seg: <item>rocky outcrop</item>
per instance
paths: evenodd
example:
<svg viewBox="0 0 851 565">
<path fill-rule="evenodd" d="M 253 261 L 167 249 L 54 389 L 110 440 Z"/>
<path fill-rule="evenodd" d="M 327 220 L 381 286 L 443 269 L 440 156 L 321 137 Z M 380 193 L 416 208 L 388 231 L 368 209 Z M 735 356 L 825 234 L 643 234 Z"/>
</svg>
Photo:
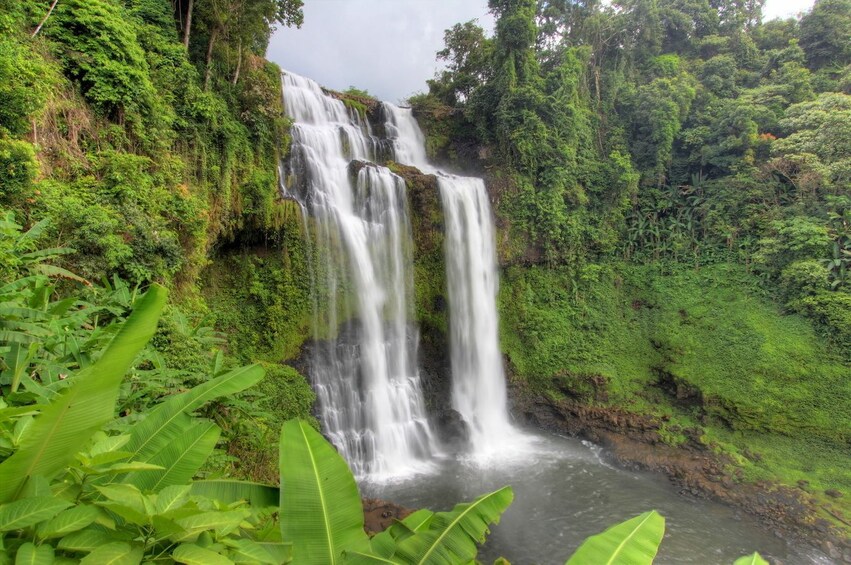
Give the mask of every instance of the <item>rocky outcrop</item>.
<svg viewBox="0 0 851 565">
<path fill-rule="evenodd" d="M 362 500 L 365 520 L 364 529 L 370 536 L 385 530 L 397 520 L 402 520 L 414 511 L 388 501 L 377 499 L 366 498 Z"/>
</svg>

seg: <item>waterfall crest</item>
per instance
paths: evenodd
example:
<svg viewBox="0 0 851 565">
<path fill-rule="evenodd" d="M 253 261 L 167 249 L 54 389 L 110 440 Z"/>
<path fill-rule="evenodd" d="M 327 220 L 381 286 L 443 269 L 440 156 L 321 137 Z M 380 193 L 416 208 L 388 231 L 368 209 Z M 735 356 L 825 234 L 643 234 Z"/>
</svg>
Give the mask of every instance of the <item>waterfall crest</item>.
<svg viewBox="0 0 851 565">
<path fill-rule="evenodd" d="M 504 453 L 508 441 L 523 443 L 522 437 L 510 423 L 507 405 L 507 392 L 501 354 L 498 341 L 498 317 L 496 307 L 498 279 L 493 220 L 486 188 L 482 179 L 448 174 L 432 166 L 427 160 L 424 136 L 410 110 L 384 102 L 384 110 L 387 121 L 385 127 L 397 161 L 418 167 L 422 171 L 437 175 L 445 221 L 445 255 L 449 313 L 453 408 L 458 411 L 470 427 L 473 454 L 484 456 Z"/>
<path fill-rule="evenodd" d="M 379 478 L 403 475 L 422 469 L 437 451 L 425 412 L 416 360 L 418 337 L 413 321 L 413 290 L 411 229 L 404 181 L 388 169 L 367 162 L 356 168 L 354 161 L 373 161 L 380 145 L 365 121 L 339 101 L 325 94 L 315 81 L 286 72 L 283 76 L 284 109 L 293 120 L 289 189 L 303 207 L 306 227 L 317 243 L 312 262 L 315 346 L 311 361 L 310 376 L 317 394 L 321 422 L 325 431 L 358 477 Z"/>
</svg>

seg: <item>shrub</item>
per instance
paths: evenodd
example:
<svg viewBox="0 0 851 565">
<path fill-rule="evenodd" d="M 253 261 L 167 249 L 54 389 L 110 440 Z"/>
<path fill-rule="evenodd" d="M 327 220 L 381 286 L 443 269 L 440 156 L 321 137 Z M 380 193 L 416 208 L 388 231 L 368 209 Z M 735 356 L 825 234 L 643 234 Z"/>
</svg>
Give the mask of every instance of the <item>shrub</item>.
<svg viewBox="0 0 851 565">
<path fill-rule="evenodd" d="M 112 118 L 123 118 L 128 111 L 147 111 L 154 103 L 155 94 L 144 52 L 138 42 L 134 25 L 127 12 L 116 3 L 103 0 L 68 0 L 58 4 L 54 14 L 45 27 L 45 32 L 60 44 L 60 58 L 68 75 L 79 82 L 83 94 L 87 100 L 106 115 Z"/>
</svg>

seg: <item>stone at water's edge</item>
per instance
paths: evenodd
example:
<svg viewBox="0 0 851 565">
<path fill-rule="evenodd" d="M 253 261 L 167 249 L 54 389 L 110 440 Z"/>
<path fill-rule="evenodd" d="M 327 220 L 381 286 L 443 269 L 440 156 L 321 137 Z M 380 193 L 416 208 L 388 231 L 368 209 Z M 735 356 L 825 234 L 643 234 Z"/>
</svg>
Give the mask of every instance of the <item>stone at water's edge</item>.
<svg viewBox="0 0 851 565">
<path fill-rule="evenodd" d="M 364 528 L 369 535 L 373 535 L 385 530 L 397 520 L 401 520 L 413 513 L 413 510 L 401 506 L 388 501 L 377 499 L 366 498 L 362 499 L 365 523 Z"/>
<path fill-rule="evenodd" d="M 434 421 L 438 436 L 445 448 L 450 453 L 463 453 L 469 451 L 471 438 L 471 434 L 470 427 L 459 412 L 451 408 L 447 408 L 437 413 L 434 417 Z"/>
</svg>

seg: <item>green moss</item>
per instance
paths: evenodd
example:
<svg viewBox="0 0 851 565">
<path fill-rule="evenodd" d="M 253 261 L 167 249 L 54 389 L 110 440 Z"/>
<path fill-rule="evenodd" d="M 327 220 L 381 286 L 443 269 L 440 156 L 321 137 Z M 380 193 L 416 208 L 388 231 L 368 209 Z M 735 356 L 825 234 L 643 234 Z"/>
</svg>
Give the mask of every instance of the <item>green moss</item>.
<svg viewBox="0 0 851 565">
<path fill-rule="evenodd" d="M 331 90 L 325 90 L 329 95 L 342 101 L 346 107 L 354 111 L 359 115 L 361 119 L 366 120 L 369 113 L 378 107 L 379 101 L 370 95 L 365 91 L 351 87 L 344 92 L 340 92 Z"/>
<path fill-rule="evenodd" d="M 392 162 L 385 163 L 393 172 L 403 177 L 406 182 L 412 228 L 414 270 L 415 316 L 427 339 L 433 330 L 445 334 L 448 328 L 445 268 L 443 212 L 436 177 L 422 173 L 416 168 Z"/>
<path fill-rule="evenodd" d="M 625 401 L 654 379 L 652 369 L 659 356 L 649 345 L 646 320 L 631 305 L 631 300 L 622 280 L 607 266 L 596 281 L 581 288 L 576 284 L 577 274 L 567 268 L 515 267 L 507 270 L 502 279 L 499 300 L 502 347 L 517 374 L 539 389 L 548 388 L 553 379 L 559 379 L 563 385 L 596 377 L 604 380 L 612 402 Z"/>
<path fill-rule="evenodd" d="M 362 119 L 366 119 L 367 107 L 364 103 L 354 99 L 346 97 L 342 99 L 343 102 L 346 107 L 357 112 Z"/>
<path fill-rule="evenodd" d="M 202 293 L 215 317 L 216 327 L 227 335 L 230 353 L 245 362 L 260 360 L 276 362 L 294 358 L 309 335 L 312 310 L 310 282 L 306 249 L 297 218 L 289 218 L 277 233 L 278 242 L 228 251 L 212 261 L 203 274 Z"/>
<path fill-rule="evenodd" d="M 848 494 L 851 489 L 851 477 L 847 470 L 847 447 L 851 441 L 851 366 L 819 336 L 809 321 L 799 315 L 783 313 L 761 293 L 758 280 L 739 266 L 720 264 L 698 270 L 659 262 L 641 267 L 616 262 L 597 266 L 593 276 L 565 268 L 511 267 L 503 275 L 500 297 L 501 341 L 515 374 L 538 391 L 559 398 L 569 397 L 584 403 L 614 406 L 658 419 L 660 440 L 675 446 L 696 439 L 720 453 L 731 456 L 745 480 L 773 480 L 794 487 L 800 479 L 810 482 L 813 493 L 825 503 L 824 491 L 832 488 Z M 837 503 L 843 508 L 849 505 L 847 496 Z"/>
<path fill-rule="evenodd" d="M 309 421 L 318 429 L 318 423 L 312 415 L 312 406 L 316 399 L 314 392 L 304 377 L 290 366 L 264 363 L 266 377 L 249 392 L 254 396 L 247 405 L 248 409 L 235 420 L 231 432 L 234 438 L 228 445 L 228 470 L 230 474 L 246 479 L 271 484 L 277 483 L 279 476 L 279 461 L 278 450 L 280 429 L 287 419 L 299 418 Z"/>
<path fill-rule="evenodd" d="M 815 435 L 831 441 L 845 442 L 851 439 L 851 368 L 826 347 L 807 320 L 797 315 L 783 315 L 774 304 L 757 295 L 756 281 L 739 268 L 727 265 L 718 265 L 698 271 L 684 270 L 650 278 L 645 295 L 652 305 L 653 331 L 651 338 L 666 355 L 665 369 L 678 380 L 699 391 L 702 396 L 702 408 L 708 416 L 717 418 L 734 429 L 772 432 L 803 436 Z"/>
</svg>

